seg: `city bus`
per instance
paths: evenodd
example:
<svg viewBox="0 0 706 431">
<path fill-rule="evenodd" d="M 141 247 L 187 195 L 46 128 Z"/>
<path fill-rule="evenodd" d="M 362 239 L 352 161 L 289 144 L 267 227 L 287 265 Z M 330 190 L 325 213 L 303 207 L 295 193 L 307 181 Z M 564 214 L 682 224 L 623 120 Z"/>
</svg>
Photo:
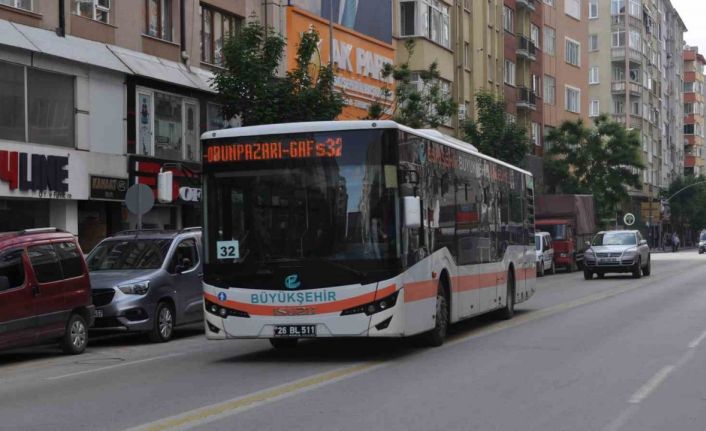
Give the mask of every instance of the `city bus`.
<svg viewBox="0 0 706 431">
<path fill-rule="evenodd" d="M 404 337 L 418 335 L 427 345 L 441 345 L 450 324 L 491 311 L 511 319 L 515 305 L 528 299 L 534 294 L 536 273 L 534 243 L 534 187 L 531 173 L 481 154 L 471 145 L 433 131 L 415 130 L 391 121 L 328 121 L 244 127 L 208 132 L 202 136 L 204 235 L 204 269 L 203 280 L 206 335 L 212 339 L 268 338 L 275 348 L 293 348 L 299 339 L 333 337 Z"/>
</svg>

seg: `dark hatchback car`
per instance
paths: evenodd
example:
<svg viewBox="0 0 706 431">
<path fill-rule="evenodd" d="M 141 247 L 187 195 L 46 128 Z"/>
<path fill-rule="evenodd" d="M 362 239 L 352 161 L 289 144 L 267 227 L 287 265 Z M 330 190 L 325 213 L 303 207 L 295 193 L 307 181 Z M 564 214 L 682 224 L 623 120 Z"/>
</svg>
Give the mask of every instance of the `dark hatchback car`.
<svg viewBox="0 0 706 431">
<path fill-rule="evenodd" d="M 125 231 L 104 240 L 93 249 L 87 258 L 96 313 L 95 327 L 101 329 L 134 331 L 147 333 L 153 342 L 164 342 L 171 339 L 175 326 L 203 321 L 203 305 L 201 243 L 201 229 L 189 228 L 181 231 Z"/>
<path fill-rule="evenodd" d="M 66 353 L 79 354 L 85 350 L 88 340 L 88 327 L 93 323 L 94 309 L 92 304 L 88 273 L 81 249 L 74 235 L 54 228 L 42 228 L 0 234 L 0 349 L 23 346 L 61 339 L 61 346 Z"/>
</svg>

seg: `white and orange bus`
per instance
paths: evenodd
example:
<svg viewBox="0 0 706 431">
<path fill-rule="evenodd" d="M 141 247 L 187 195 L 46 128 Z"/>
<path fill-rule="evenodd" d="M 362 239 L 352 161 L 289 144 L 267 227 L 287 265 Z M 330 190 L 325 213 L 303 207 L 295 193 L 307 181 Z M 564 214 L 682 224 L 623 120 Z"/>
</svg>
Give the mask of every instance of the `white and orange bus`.
<svg viewBox="0 0 706 431">
<path fill-rule="evenodd" d="M 473 146 L 435 132 L 415 130 L 390 121 L 334 121 L 253 126 L 209 132 L 203 135 L 204 283 L 206 333 L 209 339 L 268 338 L 275 347 L 293 347 L 301 337 L 396 337 L 423 334 L 430 346 L 442 344 L 449 324 L 493 310 L 510 319 L 515 305 L 530 298 L 535 289 L 533 179 L 530 173 L 479 153 Z"/>
</svg>

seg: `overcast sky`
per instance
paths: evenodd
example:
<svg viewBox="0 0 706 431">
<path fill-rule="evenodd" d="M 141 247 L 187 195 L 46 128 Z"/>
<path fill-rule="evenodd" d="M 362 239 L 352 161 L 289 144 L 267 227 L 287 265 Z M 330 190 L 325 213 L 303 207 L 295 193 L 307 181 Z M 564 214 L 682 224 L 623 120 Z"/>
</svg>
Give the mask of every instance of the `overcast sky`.
<svg viewBox="0 0 706 431">
<path fill-rule="evenodd" d="M 690 45 L 697 45 L 701 53 L 706 53 L 706 26 L 703 24 L 706 19 L 706 1 L 702 0 L 671 0 L 673 5 L 678 11 L 688 30 L 685 36 L 686 42 Z"/>
</svg>

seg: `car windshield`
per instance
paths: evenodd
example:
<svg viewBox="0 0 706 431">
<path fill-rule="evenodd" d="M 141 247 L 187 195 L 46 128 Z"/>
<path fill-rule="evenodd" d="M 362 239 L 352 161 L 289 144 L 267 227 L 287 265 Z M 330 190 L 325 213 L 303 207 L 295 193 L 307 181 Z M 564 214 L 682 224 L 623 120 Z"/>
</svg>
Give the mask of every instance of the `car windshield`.
<svg viewBox="0 0 706 431">
<path fill-rule="evenodd" d="M 538 225 L 538 230 L 544 231 L 549 233 L 553 240 L 559 240 L 559 241 L 567 239 L 567 225 L 561 224 L 557 225 Z"/>
<path fill-rule="evenodd" d="M 541 237 L 539 236 L 535 236 L 535 247 L 537 251 L 541 251 Z"/>
<path fill-rule="evenodd" d="M 636 245 L 637 243 L 636 234 L 629 232 L 608 232 L 599 234 L 594 238 L 593 245 L 596 246 L 604 246 L 627 245 Z"/>
<path fill-rule="evenodd" d="M 90 254 L 87 259 L 89 271 L 116 270 L 155 269 L 160 268 L 172 241 L 171 239 L 131 239 L 129 240 L 110 240 L 100 243 Z"/>
</svg>

